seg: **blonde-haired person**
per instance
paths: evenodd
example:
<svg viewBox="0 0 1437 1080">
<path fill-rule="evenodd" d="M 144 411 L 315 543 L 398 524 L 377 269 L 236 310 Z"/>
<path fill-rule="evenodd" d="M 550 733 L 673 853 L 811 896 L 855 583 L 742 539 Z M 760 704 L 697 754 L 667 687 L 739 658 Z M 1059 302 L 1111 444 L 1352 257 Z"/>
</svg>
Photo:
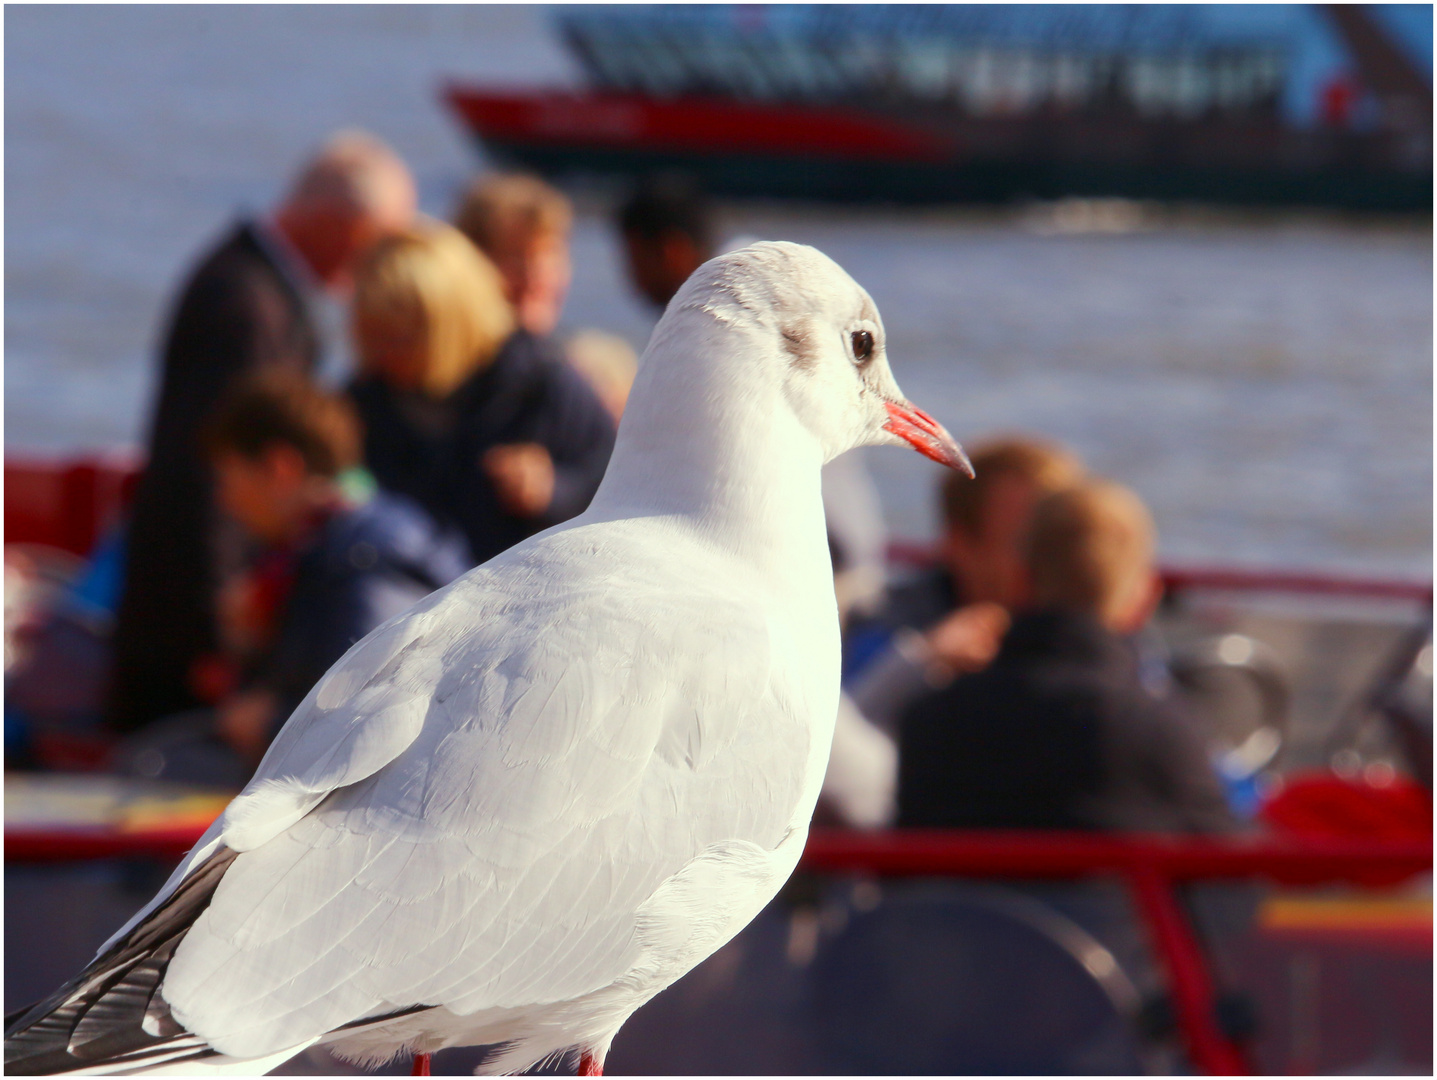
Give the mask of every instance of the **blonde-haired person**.
<svg viewBox="0 0 1437 1080">
<path fill-rule="evenodd" d="M 457 231 L 437 222 L 427 222 L 380 242 L 360 269 L 353 302 L 353 325 L 360 377 L 379 377 L 393 387 L 423 393 L 430 399 L 443 400 L 472 375 L 489 364 L 517 326 L 513 309 L 505 297 L 503 282 L 495 266 Z"/>
<path fill-rule="evenodd" d="M 475 562 L 482 562 L 524 538 L 583 511 L 600 483 L 613 443 L 614 423 L 589 386 L 543 341 L 518 325 L 496 267 L 455 228 L 438 222 L 427 222 L 377 244 L 357 273 L 352 321 L 360 375 L 349 389 L 365 425 L 365 460 L 381 486 L 413 497 L 440 520 L 457 526 L 468 540 Z"/>
<path fill-rule="evenodd" d="M 904 714 L 900 728 L 899 824 L 904 826 L 1068 828 L 1146 831 L 1219 831 L 1235 825 L 1197 727 L 1173 703 L 1155 698 L 1139 679 L 1136 654 L 1127 639 L 1149 619 L 1160 591 L 1153 561 L 1156 536 L 1151 517 L 1136 493 L 1110 481 L 1088 481 L 1042 499 L 1033 513 L 1023 561 L 1028 593 L 990 666 L 922 699 Z"/>
<path fill-rule="evenodd" d="M 525 174 L 492 174 L 475 180 L 462 199 L 454 217 L 455 225 L 494 263 L 504 282 L 505 295 L 513 307 L 520 326 L 540 337 L 551 334 L 558 324 L 572 276 L 569 240 L 573 219 L 572 205 L 566 196 L 540 178 Z"/>
</svg>

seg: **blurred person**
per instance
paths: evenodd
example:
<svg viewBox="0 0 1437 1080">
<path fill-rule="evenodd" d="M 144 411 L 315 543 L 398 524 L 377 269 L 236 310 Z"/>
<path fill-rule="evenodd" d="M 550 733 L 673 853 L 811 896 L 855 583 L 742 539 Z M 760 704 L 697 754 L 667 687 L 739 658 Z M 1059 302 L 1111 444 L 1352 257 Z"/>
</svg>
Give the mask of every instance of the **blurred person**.
<svg viewBox="0 0 1437 1080">
<path fill-rule="evenodd" d="M 202 434 L 207 454 L 215 472 L 217 505 L 262 551 L 249 576 L 234 581 L 222 605 L 234 655 L 244 657 L 236 686 L 214 709 L 184 714 L 152 726 L 123 747 L 122 758 L 149 775 L 233 785 L 244 782 L 280 725 L 339 657 L 365 634 L 463 573 L 469 563 L 459 537 L 444 533 L 411 501 L 377 491 L 359 466 L 360 435 L 357 417 L 348 399 L 322 391 L 299 373 L 283 369 L 258 373 L 233 387 Z"/>
<path fill-rule="evenodd" d="M 557 327 L 572 276 L 569 240 L 573 222 L 573 206 L 565 195 L 538 177 L 524 174 L 499 174 L 479 178 L 465 194 L 455 214 L 454 223 L 494 264 L 503 279 L 505 296 L 513 309 L 519 326 L 537 337 L 546 337 Z"/>
<path fill-rule="evenodd" d="M 481 563 L 530 535 L 574 516 L 587 506 L 603 475 L 614 440 L 614 422 L 588 385 L 549 345 L 518 325 L 496 267 L 454 227 L 431 222 L 380 242 L 360 270 L 355 291 L 353 326 L 360 371 L 350 390 L 365 426 L 365 460 L 381 486 L 413 497 L 441 522 L 456 524 L 468 540 L 474 562 Z"/>
<path fill-rule="evenodd" d="M 1133 491 L 1109 481 L 1091 481 L 1046 497 L 1034 511 L 1023 564 L 1027 595 L 992 664 L 918 701 L 901 718 L 897 820 L 902 827 L 1000 827 L 1150 831 L 1222 831 L 1234 826 L 1219 779 L 1195 726 L 1172 702 L 1156 698 L 1143 687 L 1129 637 L 1148 622 L 1161 592 L 1154 565 L 1155 531 L 1149 512 Z"/>
<path fill-rule="evenodd" d="M 660 309 L 664 308 L 695 269 L 715 254 L 709 208 L 699 193 L 678 177 L 659 177 L 643 184 L 621 208 L 618 221 L 625 245 L 631 279 L 641 294 Z"/>
<path fill-rule="evenodd" d="M 114 739 L 103 718 L 111 661 L 110 639 L 123 557 L 124 529 L 113 529 L 84 563 L 50 548 L 38 548 L 40 557 L 13 544 L 5 550 L 5 708 L 7 768 L 21 767 L 12 746 L 21 745 L 33 754 L 19 753 L 25 767 L 45 767 L 63 770 L 87 767 Z"/>
<path fill-rule="evenodd" d="M 895 733 L 899 715 L 917 698 L 961 674 L 982 670 L 995 656 L 1013 610 L 1027 599 L 1022 546 L 1033 507 L 1042 498 L 1078 483 L 1084 468 L 1075 456 L 1060 446 L 1027 437 L 1005 437 L 977 446 L 971 455 L 976 477 L 945 477 L 939 492 L 943 530 L 937 567 L 892 590 L 879 614 L 851 631 L 846 647 L 847 683 L 858 707 L 878 726 Z"/>
<path fill-rule="evenodd" d="M 416 203 L 414 183 L 404 163 L 382 142 L 362 132 L 342 132 L 327 142 L 300 172 L 279 206 L 269 215 L 240 221 L 192 272 L 175 305 L 164 347 L 159 393 L 148 441 L 148 460 L 129 525 L 122 591 L 115 625 L 113 669 L 107 712 L 114 726 L 127 731 L 151 719 L 212 700 L 217 640 L 215 599 L 223 579 L 243 562 L 241 542 L 215 513 L 212 471 L 199 446 L 199 433 L 226 388 L 240 376 L 265 368 L 313 371 L 322 352 L 310 306 L 316 291 L 347 289 L 355 262 L 377 238 L 411 223 Z"/>
<path fill-rule="evenodd" d="M 525 174 L 501 174 L 480 178 L 468 189 L 455 215 L 454 224 L 494 263 L 504 282 L 505 293 L 520 327 L 541 339 L 555 332 L 572 277 L 569 239 L 573 222 L 573 205 L 563 193 L 539 178 Z M 637 370 L 637 355 L 624 339 L 596 330 L 585 330 L 571 336 L 562 346 L 566 359 L 590 385 L 618 424 Z"/>
</svg>

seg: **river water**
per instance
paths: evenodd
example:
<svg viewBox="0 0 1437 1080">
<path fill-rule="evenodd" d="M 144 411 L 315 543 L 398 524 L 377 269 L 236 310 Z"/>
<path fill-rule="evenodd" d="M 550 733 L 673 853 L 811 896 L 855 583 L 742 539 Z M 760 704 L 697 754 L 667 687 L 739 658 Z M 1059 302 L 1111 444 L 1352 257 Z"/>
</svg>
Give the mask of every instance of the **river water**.
<svg viewBox="0 0 1437 1080">
<path fill-rule="evenodd" d="M 1058 206 L 999 213 L 824 209 L 745 204 L 722 209 L 726 235 L 800 240 L 824 248 L 870 290 L 885 315 L 894 370 L 905 390 L 970 445 L 997 431 L 1034 431 L 1070 443 L 1099 471 L 1133 485 L 1153 506 L 1168 559 L 1430 576 L 1432 541 L 1432 250 L 1430 224 L 1343 221 L 1317 216 L 1219 215 Z M 481 159 L 435 97 L 442 78 L 533 84 L 577 81 L 541 9 L 493 7 L 11 7 L 6 10 L 5 444 L 8 454 L 135 447 L 147 422 L 155 343 L 173 285 L 189 261 L 238 212 L 269 206 L 293 165 L 332 129 L 355 124 L 387 138 L 416 169 L 425 210 L 442 215 Z M 565 322 L 611 329 L 641 347 L 654 318 L 629 291 L 601 198 L 586 197 L 575 235 L 576 280 Z M 885 449 L 867 454 L 896 536 L 930 534 L 933 470 L 918 456 Z"/>
</svg>

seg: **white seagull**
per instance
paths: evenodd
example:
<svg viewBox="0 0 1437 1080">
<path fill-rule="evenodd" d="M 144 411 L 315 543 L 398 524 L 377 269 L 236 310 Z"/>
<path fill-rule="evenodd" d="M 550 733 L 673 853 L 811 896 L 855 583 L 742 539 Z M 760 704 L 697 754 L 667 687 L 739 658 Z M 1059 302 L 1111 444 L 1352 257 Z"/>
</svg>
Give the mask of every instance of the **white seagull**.
<svg viewBox="0 0 1437 1080">
<path fill-rule="evenodd" d="M 952 467 L 969 468 L 961 450 L 943 428 L 904 399 L 888 368 L 881 317 L 867 293 L 820 251 L 791 243 L 758 243 L 703 264 L 672 301 L 646 350 L 605 479 L 586 513 L 508 550 L 369 634 L 335 664 L 288 720 L 250 781 L 153 900 L 109 941 L 86 971 L 6 1026 L 6 1073 L 260 1074 L 317 1042 L 364 1063 L 465 1044 L 491 1046 L 483 1073 L 515 1072 L 569 1051 L 594 1075 L 625 1019 L 738 933 L 772 898 L 799 861 L 830 749 L 839 697 L 839 628 L 820 492 L 820 466 L 853 446 L 903 442 Z"/>
</svg>

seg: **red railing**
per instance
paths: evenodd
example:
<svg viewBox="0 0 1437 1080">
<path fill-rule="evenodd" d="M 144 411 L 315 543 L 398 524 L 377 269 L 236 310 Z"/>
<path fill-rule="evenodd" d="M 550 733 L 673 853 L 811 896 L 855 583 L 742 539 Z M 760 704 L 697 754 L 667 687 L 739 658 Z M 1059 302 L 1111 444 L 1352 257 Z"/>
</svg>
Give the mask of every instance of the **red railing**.
<svg viewBox="0 0 1437 1080">
<path fill-rule="evenodd" d="M 1403 600 L 1432 605 L 1434 588 L 1430 581 L 1400 580 L 1342 575 L 1215 567 L 1187 567 L 1167 565 L 1161 571 L 1164 587 L 1169 592 L 1181 592 L 1192 589 L 1283 593 L 1301 595 Z"/>
<path fill-rule="evenodd" d="M 1337 882 L 1370 886 L 1399 884 L 1432 868 L 1432 841 L 1318 840 L 1271 836 L 1225 839 L 1204 837 L 1140 836 L 995 831 L 967 832 L 911 830 L 877 833 L 815 830 L 810 836 L 803 863 L 809 870 L 894 877 L 939 876 L 1016 878 L 1069 878 L 1112 873 L 1124 879 L 1164 970 L 1187 1052 L 1197 1068 L 1212 1075 L 1237 1075 L 1252 1072 L 1240 1048 L 1219 1028 L 1215 989 L 1201 945 L 1176 895 L 1175 886 L 1187 881 L 1254 877 L 1289 885 Z"/>
<path fill-rule="evenodd" d="M 8 863 L 40 864 L 73 862 L 117 858 L 149 858 L 177 862 L 193 847 L 208 826 L 204 823 L 183 826 L 132 830 L 109 828 L 80 828 L 7 826 L 4 832 L 4 861 Z"/>
<path fill-rule="evenodd" d="M 1167 835 L 1114 835 L 1079 832 L 909 830 L 880 832 L 814 829 L 805 854 L 805 865 L 812 870 L 859 872 L 891 877 L 934 875 L 1001 877 L 1065 878 L 1098 873 L 1124 873 L 1146 868 L 1175 881 L 1234 878 L 1261 878 L 1289 885 L 1342 881 L 1371 886 L 1394 885 L 1432 867 L 1431 840 L 1315 839 L 1268 835 L 1228 838 Z"/>
</svg>

